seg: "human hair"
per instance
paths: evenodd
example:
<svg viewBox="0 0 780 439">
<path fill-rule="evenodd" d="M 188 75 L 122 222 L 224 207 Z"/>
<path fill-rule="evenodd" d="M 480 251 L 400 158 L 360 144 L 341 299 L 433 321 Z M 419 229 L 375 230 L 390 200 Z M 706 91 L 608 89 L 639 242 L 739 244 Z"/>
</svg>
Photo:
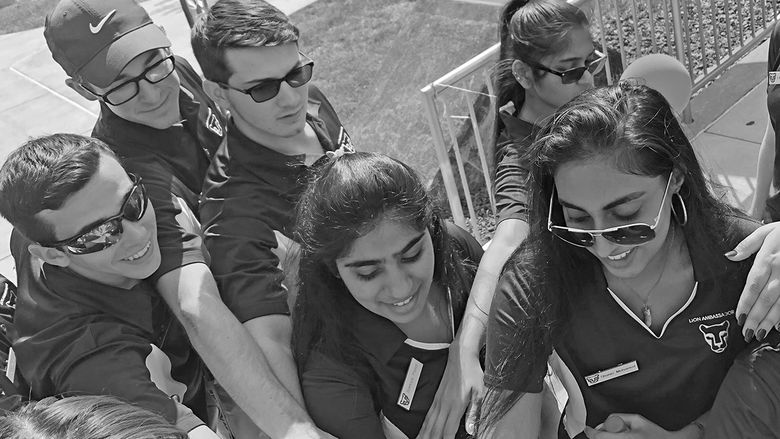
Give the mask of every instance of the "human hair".
<svg viewBox="0 0 780 439">
<path fill-rule="evenodd" d="M 282 11 L 262 0 L 220 0 L 213 4 L 210 9 L 199 17 L 193 27 L 191 34 L 191 43 L 195 57 L 200 65 L 205 78 L 218 83 L 227 83 L 232 73 L 227 64 L 225 54 L 228 49 L 277 46 L 289 43 L 297 43 L 299 39 L 299 30 Z"/>
<path fill-rule="evenodd" d="M 475 269 L 460 257 L 453 244 L 442 220 L 419 177 L 410 167 L 392 158 L 376 153 L 359 152 L 345 155 L 324 165 L 302 195 L 297 208 L 296 239 L 301 245 L 299 273 L 299 292 L 293 314 L 293 346 L 299 372 L 303 371 L 310 354 L 314 349 L 333 359 L 352 366 L 358 374 L 373 383 L 367 368 L 366 359 L 353 334 L 360 330 L 349 317 L 361 307 L 338 276 L 335 261 L 349 252 L 355 240 L 369 232 L 383 220 L 397 221 L 419 231 L 428 230 L 431 236 L 435 261 L 433 280 L 444 288 L 450 290 L 455 324 L 461 319 Z"/>
<path fill-rule="evenodd" d="M 30 139 L 10 154 L 0 169 L 0 213 L 11 225 L 28 238 L 36 242 L 56 241 L 52 225 L 35 216 L 45 209 L 58 210 L 70 196 L 83 188 L 97 171 L 101 154 L 117 159 L 115 155 L 105 143 L 97 139 L 80 135 L 61 133 Z"/>
<path fill-rule="evenodd" d="M 494 76 L 495 88 L 497 96 L 496 111 L 511 101 L 519 105 L 525 100 L 524 88 L 517 82 L 512 72 L 512 65 L 515 60 L 521 60 L 525 62 L 539 62 L 543 57 L 560 52 L 568 48 L 569 42 L 568 34 L 574 29 L 581 28 L 586 29 L 590 26 L 586 15 L 577 7 L 568 3 L 564 0 L 510 0 L 501 11 L 499 21 L 499 60 L 495 67 Z M 497 117 L 496 138 L 503 127 L 501 120 Z M 535 75 L 540 75 L 545 73 L 534 69 Z"/>
<path fill-rule="evenodd" d="M 35 402 L 31 402 L 17 410 L 0 415 L 0 438 L 9 439 L 187 439 L 187 434 L 169 423 L 159 415 L 144 409 L 105 395 L 92 395 L 88 396 L 75 396 L 63 398 L 51 397 Z"/>
<path fill-rule="evenodd" d="M 554 175 L 561 166 L 568 163 L 595 160 L 611 164 L 621 172 L 641 176 L 666 178 L 672 173 L 684 179 L 678 193 L 687 210 L 687 222 L 674 226 L 681 230 L 689 248 L 696 248 L 709 263 L 703 267 L 696 267 L 698 276 L 726 271 L 726 261 L 721 255 L 737 243 L 729 241 L 734 226 L 731 218 L 744 216 L 715 195 L 713 183 L 705 176 L 690 142 L 668 103 L 658 92 L 643 85 L 623 81 L 613 86 L 589 90 L 559 109 L 541 130 L 537 139 L 524 158 L 530 163 L 529 190 L 529 238 L 514 254 L 504 269 L 521 274 L 523 284 L 528 286 L 523 302 L 530 308 L 524 310 L 529 317 L 516 323 L 512 343 L 497 362 L 495 375 L 503 377 L 512 376 L 511 364 L 523 354 L 539 357 L 548 354 L 562 334 L 563 325 L 574 311 L 569 307 L 584 287 L 596 281 L 594 276 L 602 270 L 601 262 L 586 249 L 573 246 L 555 237 L 546 227 L 554 186 Z M 480 431 L 490 431 L 522 395 L 522 391 L 504 392 L 499 388 L 489 388 L 486 394 Z M 556 202 L 553 208 L 554 216 L 562 216 L 561 208 Z M 672 198 L 673 209 L 682 210 L 675 194 Z"/>
</svg>

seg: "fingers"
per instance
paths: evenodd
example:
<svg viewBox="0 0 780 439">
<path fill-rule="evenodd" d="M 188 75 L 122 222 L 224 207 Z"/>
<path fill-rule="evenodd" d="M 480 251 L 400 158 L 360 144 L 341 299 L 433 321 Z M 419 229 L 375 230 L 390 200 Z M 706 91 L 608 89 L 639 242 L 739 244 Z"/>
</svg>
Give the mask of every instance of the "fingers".
<svg viewBox="0 0 780 439">
<path fill-rule="evenodd" d="M 755 335 L 758 340 L 762 340 L 771 329 L 780 322 L 780 279 L 770 279 L 747 318 L 743 332 L 746 337 L 746 341 L 751 341 L 749 335 Z"/>
<path fill-rule="evenodd" d="M 746 279 L 746 283 L 738 302 L 736 313 L 738 323 L 743 326 L 746 324 L 748 315 L 751 314 L 752 320 L 750 321 L 753 326 L 747 328 L 750 329 L 756 327 L 761 318 L 763 318 L 769 308 L 762 309 L 764 311 L 753 310 L 754 306 L 764 289 L 772 273 L 772 268 L 766 256 L 758 255 L 750 270 Z M 757 315 L 763 312 L 761 316 Z"/>
<path fill-rule="evenodd" d="M 473 435 L 476 433 L 475 430 L 477 420 L 481 410 L 482 396 L 480 393 L 475 390 L 472 392 L 472 396 L 470 404 L 466 414 L 465 426 L 467 434 Z"/>
<path fill-rule="evenodd" d="M 726 253 L 726 257 L 733 261 L 740 261 L 745 259 L 755 253 L 761 248 L 764 241 L 768 234 L 772 232 L 778 226 L 775 224 L 768 224 L 760 227 L 744 239 L 730 252 Z"/>
</svg>

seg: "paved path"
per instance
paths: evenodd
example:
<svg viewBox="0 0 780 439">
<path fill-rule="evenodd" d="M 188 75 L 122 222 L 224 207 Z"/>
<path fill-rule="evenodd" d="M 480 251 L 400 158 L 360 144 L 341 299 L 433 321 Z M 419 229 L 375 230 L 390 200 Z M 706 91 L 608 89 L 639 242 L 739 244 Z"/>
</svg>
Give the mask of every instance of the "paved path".
<svg viewBox="0 0 780 439">
<path fill-rule="evenodd" d="M 29 137 L 58 132 L 89 134 L 98 110 L 97 104 L 83 99 L 64 84 L 65 75 L 52 59 L 45 44 L 41 28 L 18 33 L 0 36 L 0 133 L 0 162 L 14 149 Z M 757 84 L 764 75 L 767 45 L 765 43 L 744 59 L 734 68 L 722 76 L 715 85 L 695 98 L 692 104 L 699 123 L 715 122 L 703 128 L 694 123 L 690 128 L 701 132 L 694 141 L 697 150 L 705 163 L 722 183 L 730 187 L 730 194 L 734 202 L 744 207 L 749 206 L 755 184 L 754 177 L 758 147 L 766 124 L 765 84 Z M 165 28 L 173 44 L 174 52 L 188 58 L 197 69 L 189 44 L 189 30 L 177 0 L 145 0 L 143 4 L 157 23 Z M 8 247 L 9 224 L 0 218 L 0 272 L 14 279 L 13 264 Z M 270 0 L 288 14 L 313 2 L 315 0 Z M 714 110 L 716 114 L 704 115 Z"/>
</svg>

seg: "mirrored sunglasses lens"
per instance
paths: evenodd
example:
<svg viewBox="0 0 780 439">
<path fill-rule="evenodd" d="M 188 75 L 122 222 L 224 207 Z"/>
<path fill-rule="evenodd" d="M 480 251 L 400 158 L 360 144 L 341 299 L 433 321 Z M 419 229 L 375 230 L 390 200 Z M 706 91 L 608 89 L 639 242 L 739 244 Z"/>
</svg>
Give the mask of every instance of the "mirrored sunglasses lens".
<svg viewBox="0 0 780 439">
<path fill-rule="evenodd" d="M 118 242 L 120 236 L 122 232 L 121 219 L 113 219 L 98 226 L 86 233 L 68 246 L 69 250 L 75 254 L 86 254 L 100 251 Z"/>
<path fill-rule="evenodd" d="M 580 67 L 563 72 L 562 77 L 562 84 L 569 84 L 574 83 L 580 80 L 584 74 L 587 69 L 586 67 Z"/>
<path fill-rule="evenodd" d="M 577 246 L 588 247 L 593 245 L 593 238 L 590 234 L 586 233 L 581 233 L 555 228 L 553 228 L 552 231 L 554 235 L 566 242 L 573 245 Z"/>
<path fill-rule="evenodd" d="M 124 207 L 123 213 L 123 217 L 130 221 L 139 221 L 144 215 L 146 199 L 143 186 L 139 185 L 133 191 L 130 195 Z"/>
<path fill-rule="evenodd" d="M 655 232 L 648 225 L 635 225 L 637 226 L 624 227 L 614 231 L 602 234 L 602 236 L 614 243 L 625 245 L 635 245 L 644 243 L 652 240 L 655 236 Z"/>
<path fill-rule="evenodd" d="M 602 57 L 595 60 L 588 65 L 588 70 L 594 75 L 600 72 L 604 67 L 606 63 L 606 57 Z"/>
</svg>

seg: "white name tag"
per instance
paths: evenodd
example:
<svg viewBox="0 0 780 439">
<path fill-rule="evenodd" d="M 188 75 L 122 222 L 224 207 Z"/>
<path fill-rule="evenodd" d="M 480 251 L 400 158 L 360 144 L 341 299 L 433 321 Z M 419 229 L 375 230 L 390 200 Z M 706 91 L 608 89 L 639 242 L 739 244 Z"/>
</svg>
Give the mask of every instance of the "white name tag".
<svg viewBox="0 0 780 439">
<path fill-rule="evenodd" d="M 776 85 L 780 84 L 780 71 L 771 71 L 769 72 L 768 73 L 768 84 L 771 85 Z"/>
<path fill-rule="evenodd" d="M 636 361 L 632 361 L 628 363 L 620 364 L 612 368 L 589 375 L 585 377 L 588 386 L 593 386 L 600 383 L 632 373 L 637 372 L 639 369 Z"/>
<path fill-rule="evenodd" d="M 408 411 L 410 408 L 414 397 L 423 366 L 422 363 L 414 358 L 412 358 L 397 402 L 399 406 Z"/>
</svg>

